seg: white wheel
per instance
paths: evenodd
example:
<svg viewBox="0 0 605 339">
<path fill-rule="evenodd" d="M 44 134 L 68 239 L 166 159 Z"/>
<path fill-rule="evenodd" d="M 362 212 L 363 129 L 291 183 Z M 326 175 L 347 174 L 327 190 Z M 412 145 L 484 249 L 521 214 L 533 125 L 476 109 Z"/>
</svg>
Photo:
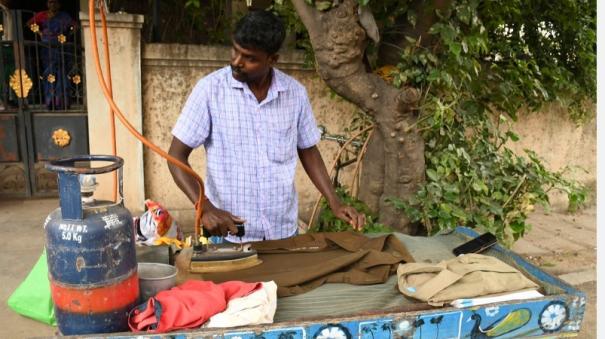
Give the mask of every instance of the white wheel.
<svg viewBox="0 0 605 339">
<path fill-rule="evenodd" d="M 314 338 L 319 339 L 350 339 L 350 335 L 347 329 L 340 325 L 328 325 L 320 328 Z"/>
<path fill-rule="evenodd" d="M 559 301 L 555 301 L 548 304 L 543 310 L 540 314 L 538 321 L 540 328 L 546 332 L 553 332 L 558 330 L 561 328 L 568 317 L 568 310 L 566 306 L 563 302 Z"/>
</svg>

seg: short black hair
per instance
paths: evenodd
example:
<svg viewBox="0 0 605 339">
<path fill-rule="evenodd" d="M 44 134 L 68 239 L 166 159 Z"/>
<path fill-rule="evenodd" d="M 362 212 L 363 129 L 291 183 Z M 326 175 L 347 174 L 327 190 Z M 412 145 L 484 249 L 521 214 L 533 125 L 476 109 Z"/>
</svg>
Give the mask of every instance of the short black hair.
<svg viewBox="0 0 605 339">
<path fill-rule="evenodd" d="M 285 30 L 284 25 L 281 19 L 270 11 L 258 10 L 252 10 L 237 22 L 233 36 L 234 41 L 239 45 L 247 49 L 259 49 L 271 55 L 277 53 L 281 46 L 285 38 Z"/>
</svg>

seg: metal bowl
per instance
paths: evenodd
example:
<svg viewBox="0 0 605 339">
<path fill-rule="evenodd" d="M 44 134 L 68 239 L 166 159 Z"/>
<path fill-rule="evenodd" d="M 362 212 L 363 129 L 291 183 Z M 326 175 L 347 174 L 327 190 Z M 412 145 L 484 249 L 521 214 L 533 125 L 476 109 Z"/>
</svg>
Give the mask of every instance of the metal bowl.
<svg viewBox="0 0 605 339">
<path fill-rule="evenodd" d="M 172 288 L 176 285 L 176 280 L 177 270 L 175 266 L 161 263 L 147 263 L 143 262 L 138 264 L 138 272 L 140 291 L 140 301 L 145 302 L 151 297 L 155 296 L 158 292 Z"/>
</svg>

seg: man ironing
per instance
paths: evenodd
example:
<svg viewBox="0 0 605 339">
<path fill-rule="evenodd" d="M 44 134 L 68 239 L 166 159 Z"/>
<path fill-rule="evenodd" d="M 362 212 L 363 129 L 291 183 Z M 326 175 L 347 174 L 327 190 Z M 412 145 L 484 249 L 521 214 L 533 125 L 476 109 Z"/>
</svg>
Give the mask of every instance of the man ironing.
<svg viewBox="0 0 605 339">
<path fill-rule="evenodd" d="M 173 138 L 169 151 L 171 155 L 186 163 L 192 150 L 203 145 L 207 155 L 207 176 L 205 184 L 206 201 L 203 207 L 202 225 L 210 234 L 226 236 L 226 241 L 239 242 L 236 224 L 246 223 L 244 242 L 287 238 L 297 234 L 298 200 L 294 184 L 297 155 L 310 179 L 327 200 L 331 209 L 337 217 L 349 223 L 357 230 L 365 225 L 365 216 L 349 206 L 343 204 L 336 195 L 322 158 L 316 146 L 320 137 L 305 88 L 296 80 L 273 67 L 278 59 L 278 51 L 285 37 L 285 29 L 280 19 L 268 11 L 254 11 L 241 18 L 234 31 L 230 65 L 205 76 L 195 86 L 185 104 L 172 132 Z M 176 166 L 169 163 L 169 169 L 176 183 L 192 202 L 196 202 L 199 190 L 194 179 Z"/>
</svg>

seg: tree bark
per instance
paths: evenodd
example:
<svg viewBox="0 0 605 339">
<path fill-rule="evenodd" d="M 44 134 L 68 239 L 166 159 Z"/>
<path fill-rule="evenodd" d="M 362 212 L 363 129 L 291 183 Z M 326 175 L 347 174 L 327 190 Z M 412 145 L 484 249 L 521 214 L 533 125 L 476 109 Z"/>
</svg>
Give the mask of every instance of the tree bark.
<svg viewBox="0 0 605 339">
<path fill-rule="evenodd" d="M 420 96 L 418 90 L 411 88 L 397 89 L 374 74 L 366 72 L 363 62 L 363 57 L 368 41 L 366 33 L 359 23 L 357 4 L 352 0 L 344 0 L 337 6 L 325 12 L 321 12 L 306 4 L 304 0 L 293 0 L 294 5 L 303 23 L 308 30 L 318 66 L 318 71 L 322 79 L 337 93 L 358 106 L 373 117 L 377 125 L 364 160 L 360 191 L 362 199 L 368 203 L 371 208 L 378 211 L 380 222 L 404 233 L 414 233 L 415 228 L 403 214 L 392 207 L 385 199 L 391 197 L 407 198 L 416 193 L 424 178 L 424 141 L 415 129 L 411 128 L 416 120 L 415 110 Z"/>
</svg>

